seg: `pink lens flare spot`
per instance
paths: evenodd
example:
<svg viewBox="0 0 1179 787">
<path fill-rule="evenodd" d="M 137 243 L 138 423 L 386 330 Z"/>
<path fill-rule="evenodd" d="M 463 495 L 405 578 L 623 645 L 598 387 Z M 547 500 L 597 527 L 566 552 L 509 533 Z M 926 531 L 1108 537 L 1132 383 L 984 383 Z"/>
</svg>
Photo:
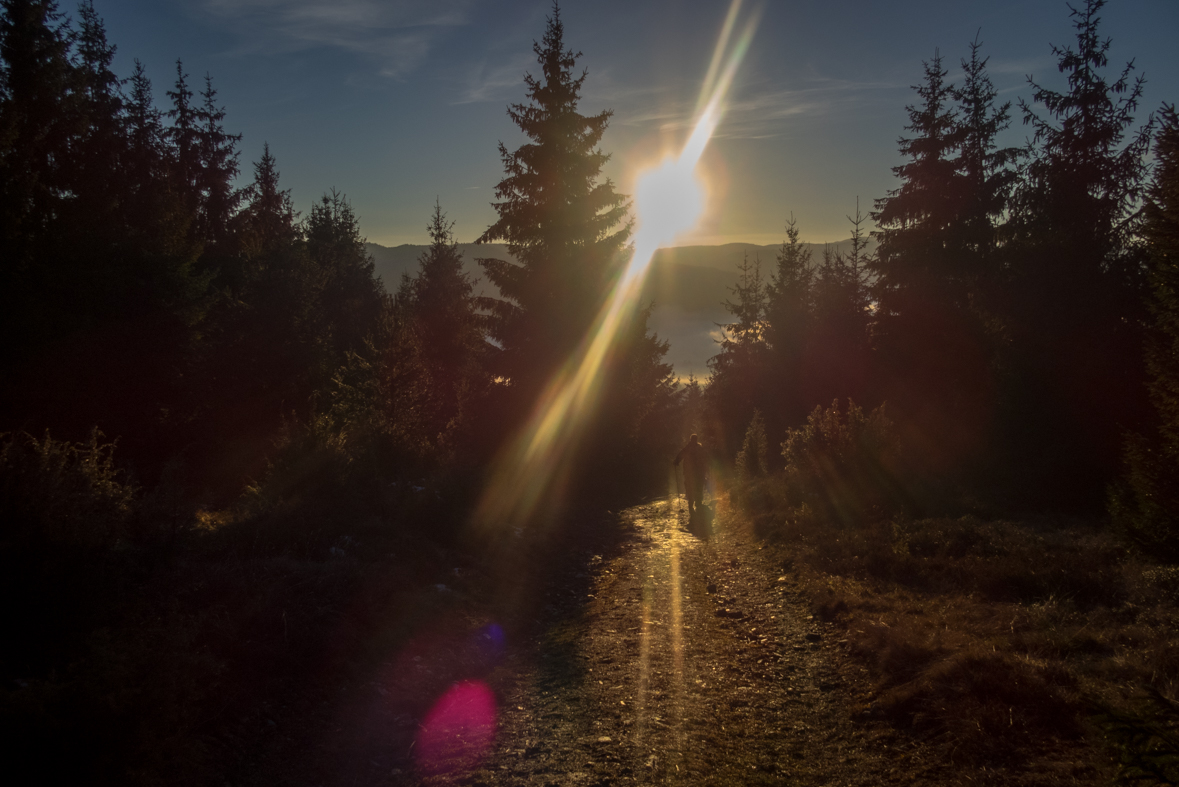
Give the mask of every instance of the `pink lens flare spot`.
<svg viewBox="0 0 1179 787">
<path fill-rule="evenodd" d="M 419 768 L 428 773 L 441 773 L 473 767 L 490 751 L 496 727 L 496 701 L 489 687 L 480 681 L 465 681 L 455 684 L 437 701 L 425 717 L 418 735 L 415 749 Z"/>
</svg>

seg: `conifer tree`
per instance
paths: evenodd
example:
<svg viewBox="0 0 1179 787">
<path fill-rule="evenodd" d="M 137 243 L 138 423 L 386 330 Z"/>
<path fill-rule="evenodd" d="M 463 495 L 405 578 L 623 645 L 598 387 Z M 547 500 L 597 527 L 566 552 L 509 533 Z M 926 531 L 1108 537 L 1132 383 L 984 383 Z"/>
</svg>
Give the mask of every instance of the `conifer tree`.
<svg viewBox="0 0 1179 787">
<path fill-rule="evenodd" d="M 761 276 L 760 259 L 756 254 L 752 262 L 746 253 L 738 266 L 739 278 L 735 286 L 730 289 L 734 298 L 724 300 L 724 306 L 734 318 L 733 322 L 719 326 L 723 330 L 719 353 L 708 361 L 712 376 L 706 392 L 710 416 L 716 430 L 709 438 L 727 457 L 734 457 L 748 421 L 767 393 L 767 377 L 769 369 L 769 349 L 766 339 L 767 284 Z"/>
<path fill-rule="evenodd" d="M 1099 14 L 1105 0 L 1089 0 L 1071 13 L 1076 33 L 1076 47 L 1052 47 L 1068 91 L 1055 91 L 1030 80 L 1034 103 L 1020 101 L 1024 123 L 1032 128 L 1035 145 L 1013 199 L 1005 249 L 1011 271 L 1009 380 L 1012 387 L 1003 398 L 1011 409 L 1003 420 L 1021 426 L 1008 437 L 1010 452 L 1023 458 L 1024 467 L 1018 479 L 1070 501 L 1099 504 L 1097 492 L 1118 472 L 1123 430 L 1140 426 L 1149 408 L 1144 392 L 1145 373 L 1141 353 L 1147 284 L 1141 246 L 1133 241 L 1141 222 L 1138 205 L 1147 181 L 1146 158 L 1154 125 L 1152 117 L 1135 129 L 1135 115 L 1145 82 L 1134 78 L 1132 61 L 1111 82 L 1104 74 L 1112 41 L 1099 37 Z"/>
<path fill-rule="evenodd" d="M 281 189 L 279 185 L 280 176 L 275 158 L 270 152 L 268 143 L 264 143 L 263 155 L 254 165 L 254 181 L 247 189 L 245 195 L 246 205 L 236 218 L 239 225 L 239 240 L 246 258 L 258 258 L 271 253 L 286 250 L 299 239 L 300 233 L 290 191 Z"/>
<path fill-rule="evenodd" d="M 988 59 L 980 56 L 981 44 L 977 39 L 970 44 L 970 60 L 961 60 L 964 76 L 962 86 L 953 90 L 959 113 L 959 154 L 956 161 L 957 170 L 964 179 L 965 197 L 958 220 L 961 246 L 965 260 L 963 274 L 973 296 L 997 286 L 999 261 L 997 257 L 998 224 L 1006 212 L 1017 175 L 1014 165 L 1022 154 L 1018 148 L 997 148 L 997 135 L 1010 126 L 1010 101 L 996 106 L 997 93 L 986 70 Z"/>
<path fill-rule="evenodd" d="M 239 173 L 237 145 L 242 136 L 227 133 L 224 128 L 225 110 L 217 105 L 211 76 L 206 73 L 202 107 L 197 113 L 198 129 L 196 135 L 199 154 L 199 170 L 196 177 L 196 191 L 201 201 L 197 232 L 203 242 L 214 245 L 224 244 L 227 239 L 231 219 L 244 196 L 234 188 L 233 182 Z"/>
<path fill-rule="evenodd" d="M 803 376 L 806 380 L 806 397 L 812 404 L 842 398 L 865 399 L 869 377 L 869 327 L 872 319 L 871 298 L 874 258 L 867 250 L 868 238 L 862 226 L 866 218 L 859 212 L 858 199 L 855 217 L 847 217 L 852 226 L 851 250 L 847 255 L 826 246 L 815 276 L 813 329 L 808 344 Z"/>
<path fill-rule="evenodd" d="M 1179 561 L 1179 116 L 1173 104 L 1161 110 L 1161 126 L 1154 149 L 1157 167 L 1144 209 L 1144 235 L 1148 245 L 1152 311 L 1155 323 L 1146 343 L 1146 361 L 1150 376 L 1149 393 L 1158 417 L 1158 438 L 1132 436 L 1127 440 L 1125 456 L 1126 472 L 1125 485 L 1111 496 L 1110 510 L 1116 524 L 1153 555 Z"/>
<path fill-rule="evenodd" d="M 691 434 L 699 434 L 704 431 L 703 425 L 704 405 L 704 392 L 699 380 L 695 377 L 694 372 L 690 372 L 687 382 L 683 384 L 682 393 L 682 420 L 680 442 L 685 443 Z"/>
<path fill-rule="evenodd" d="M 87 219 L 91 230 L 110 228 L 119 221 L 112 213 L 125 187 L 125 164 L 124 103 L 121 91 L 122 83 L 110 69 L 116 49 L 107 42 L 104 25 L 90 1 L 79 6 L 80 28 L 73 39 L 76 56 L 75 76 L 77 85 L 81 132 L 70 177 L 73 192 L 77 195 L 80 209 L 73 220 Z"/>
<path fill-rule="evenodd" d="M 894 169 L 902 185 L 876 204 L 877 247 L 873 271 L 877 277 L 871 292 L 877 304 L 872 327 L 878 397 L 887 399 L 920 438 L 935 473 L 960 470 L 951 461 L 978 447 L 989 405 L 992 340 L 986 326 L 997 321 L 980 313 L 1001 289 L 995 224 L 1004 212 L 1013 176 L 1010 166 L 1014 151 L 996 149 L 995 137 L 1007 124 L 1007 105 L 994 107 L 995 95 L 977 39 L 971 45 L 971 58 L 963 61 L 964 80 L 960 88 L 946 83 L 940 54 L 925 66 L 925 83 L 915 88 L 921 102 L 908 108 L 912 138 L 900 140 L 900 152 L 909 160 Z"/>
<path fill-rule="evenodd" d="M 1135 228 L 1134 211 L 1146 184 L 1146 156 L 1153 129 L 1152 117 L 1126 142 L 1145 83 L 1144 77 L 1131 78 L 1134 69 L 1132 60 L 1112 83 L 1100 72 L 1108 65 L 1111 40 L 1099 38 L 1099 12 L 1106 0 L 1087 0 L 1083 8 L 1071 10 L 1077 37 L 1076 49 L 1052 46 L 1060 72 L 1066 75 L 1069 90 L 1062 93 L 1042 86 L 1029 78 L 1034 103 L 1019 100 L 1024 124 L 1032 127 L 1035 148 L 1015 204 L 1015 237 L 1025 244 L 1051 245 L 1053 253 L 1033 263 L 1050 278 L 1062 273 L 1089 283 L 1106 275 L 1128 276 L 1137 263 L 1121 254 Z M 1033 104 L 1043 105 L 1047 118 L 1037 114 Z"/>
<path fill-rule="evenodd" d="M 76 95 L 72 90 L 74 72 L 69 57 L 70 32 L 53 0 L 4 0 L 0 5 L 0 58 L 4 63 L 0 101 L 0 239 L 6 247 L 5 275 L 21 276 L 31 262 L 35 243 L 40 240 L 62 194 L 67 171 L 69 141 L 79 132 Z M 23 285 L 11 279 L 3 289 L 10 291 Z"/>
<path fill-rule="evenodd" d="M 331 326 L 331 334 L 334 351 L 341 360 L 348 351 L 359 349 L 373 328 L 382 308 L 381 286 L 374 274 L 374 262 L 365 247 L 365 241 L 360 232 L 358 218 L 344 195 L 333 190 L 313 206 L 302 228 L 310 261 L 318 268 L 321 281 L 320 306 L 324 321 Z"/>
<path fill-rule="evenodd" d="M 188 209 L 195 215 L 200 205 L 198 180 L 200 171 L 199 109 L 193 104 L 195 96 L 187 83 L 188 75 L 184 73 L 182 61 L 178 59 L 176 63 L 177 78 L 173 89 L 166 92 L 172 103 L 172 108 L 166 113 L 171 122 L 167 133 L 173 148 L 174 183 Z"/>
<path fill-rule="evenodd" d="M 914 88 L 922 101 L 907 108 L 910 124 L 905 128 L 915 136 L 898 140 L 900 151 L 909 161 L 893 168 L 902 185 L 877 202 L 872 218 L 877 226 L 876 237 L 879 243 L 874 266 L 877 277 L 873 295 L 878 305 L 878 333 L 892 333 L 894 319 L 932 299 L 960 302 L 964 297 L 955 268 L 960 244 L 954 234 L 965 191 L 953 156 L 963 143 L 956 108 L 952 105 L 953 85 L 945 83 L 947 72 L 937 51 L 932 60 L 924 63 L 925 81 Z"/>
<path fill-rule="evenodd" d="M 428 378 L 431 433 L 436 436 L 456 426 L 466 398 L 480 394 L 485 385 L 483 367 L 485 356 L 484 338 L 476 309 L 471 276 L 463 271 L 462 255 L 453 234 L 453 227 L 437 202 L 427 230 L 432 243 L 419 259 L 419 267 L 415 276 L 404 275 L 396 297 L 398 306 L 405 314 L 419 348 L 423 369 Z"/>
<path fill-rule="evenodd" d="M 766 319 L 767 323 L 767 341 L 777 350 L 796 344 L 805 333 L 805 324 L 811 312 L 813 296 L 812 289 L 814 276 L 811 251 L 800 242 L 801 232 L 792 214 L 786 225 L 786 236 L 776 256 L 776 268 L 767 287 Z"/>
<path fill-rule="evenodd" d="M 128 140 L 128 168 L 131 180 L 137 189 L 148 183 L 163 180 L 167 174 L 166 164 L 168 152 L 167 133 L 164 127 L 163 115 L 155 105 L 151 81 L 142 63 L 136 58 L 134 72 L 129 80 L 131 91 L 126 107 L 126 121 Z"/>
<path fill-rule="evenodd" d="M 506 175 L 496 188 L 498 220 L 481 235 L 479 242 L 505 241 L 519 264 L 489 259 L 479 260 L 491 282 L 498 288 L 501 298 L 480 301 L 489 312 L 490 333 L 503 349 L 501 374 L 516 384 L 534 387 L 579 344 L 602 303 L 632 228 L 625 220 L 628 202 L 600 172 L 610 156 L 597 149 L 612 113 L 608 110 L 588 117 L 577 110 L 586 73 L 574 77 L 573 69 L 580 54 L 566 49 L 560 11 L 555 3 L 543 39 L 534 45 L 541 76 L 525 75 L 529 103 L 509 106 L 508 115 L 530 140 L 513 152 L 499 144 Z"/>
<path fill-rule="evenodd" d="M 770 434 L 777 434 L 802 422 L 813 405 L 804 394 L 804 361 L 813 326 L 814 308 L 814 276 L 811 251 L 800 242 L 800 230 L 792 214 L 786 225 L 786 238 L 777 254 L 775 271 L 767 288 L 766 339 L 769 346 L 770 383 L 777 401 L 777 405 L 767 411 Z"/>
</svg>

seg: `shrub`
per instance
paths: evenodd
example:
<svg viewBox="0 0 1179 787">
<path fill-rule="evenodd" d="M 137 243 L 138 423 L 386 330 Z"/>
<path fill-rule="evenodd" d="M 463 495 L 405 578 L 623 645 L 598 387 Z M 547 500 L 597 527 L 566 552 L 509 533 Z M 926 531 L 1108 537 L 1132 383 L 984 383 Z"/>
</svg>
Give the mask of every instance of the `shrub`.
<svg viewBox="0 0 1179 787">
<path fill-rule="evenodd" d="M 41 441 L 25 433 L 3 435 L 0 439 L 0 525 L 11 548 L 77 547 L 86 549 L 107 547 L 124 534 L 133 510 L 136 490 L 122 479 L 112 460 L 116 444 L 102 442 L 103 434 L 94 428 L 87 443 L 72 443 L 53 440 L 47 433 Z"/>
<path fill-rule="evenodd" d="M 817 513 L 842 522 L 858 521 L 871 511 L 896 507 L 901 499 L 896 478 L 897 441 L 883 404 L 868 414 L 849 399 L 846 413 L 841 412 L 838 400 L 825 410 L 817 406 L 803 427 L 789 430 L 781 448 L 786 464 L 787 493 L 793 506 L 807 505 Z"/>
<path fill-rule="evenodd" d="M 764 420 L 760 411 L 755 409 L 752 419 L 746 431 L 742 448 L 736 459 L 736 463 L 739 481 L 749 481 L 764 476 L 767 472 L 767 440 L 765 429 Z"/>
<path fill-rule="evenodd" d="M 1125 445 L 1125 478 L 1122 484 L 1113 487 L 1109 495 L 1108 510 L 1115 525 L 1129 541 L 1139 547 L 1144 553 L 1169 562 L 1179 562 L 1179 476 L 1176 472 L 1176 457 L 1152 445 L 1141 436 L 1133 435 L 1128 438 Z"/>
</svg>

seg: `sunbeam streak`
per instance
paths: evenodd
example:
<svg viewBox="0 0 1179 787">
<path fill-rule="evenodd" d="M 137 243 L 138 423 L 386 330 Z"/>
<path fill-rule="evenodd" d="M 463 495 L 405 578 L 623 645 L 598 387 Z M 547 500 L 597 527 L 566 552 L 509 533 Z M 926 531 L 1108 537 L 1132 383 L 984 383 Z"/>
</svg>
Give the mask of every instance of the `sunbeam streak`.
<svg viewBox="0 0 1179 787">
<path fill-rule="evenodd" d="M 745 26 L 726 61 L 723 54 L 735 25 L 742 0 L 734 0 L 726 20 L 702 91 L 698 118 L 681 153 L 640 176 L 635 189 L 636 228 L 631 260 L 580 347 L 548 384 L 524 427 L 495 460 L 472 522 L 478 527 L 489 528 L 524 525 L 532 521 L 542 506 L 555 504 L 570 475 L 572 458 L 601 385 L 601 369 L 614 347 L 619 331 L 634 315 L 641 286 L 654 252 L 694 227 L 705 207 L 705 191 L 697 176 L 696 166 L 723 116 L 725 98 L 740 63 L 748 49 L 757 21 L 756 13 Z"/>
</svg>

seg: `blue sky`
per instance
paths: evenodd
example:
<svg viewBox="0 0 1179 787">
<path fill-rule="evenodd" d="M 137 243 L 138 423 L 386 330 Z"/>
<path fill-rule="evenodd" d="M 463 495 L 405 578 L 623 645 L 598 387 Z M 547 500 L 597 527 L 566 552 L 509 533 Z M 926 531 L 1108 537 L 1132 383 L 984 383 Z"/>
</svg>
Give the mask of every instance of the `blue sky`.
<svg viewBox="0 0 1179 787">
<path fill-rule="evenodd" d="M 349 196 L 369 240 L 386 245 L 427 242 L 425 227 L 436 196 L 453 221 L 460 241 L 474 240 L 494 219 L 493 187 L 503 173 L 496 142 L 515 149 L 524 139 L 505 114 L 506 105 L 524 99 L 523 73 L 536 69 L 531 43 L 542 36 L 551 2 L 471 0 L 93 0 L 117 49 L 116 71 L 129 76 L 134 57 L 144 61 L 161 103 L 180 57 L 194 85 L 208 71 L 228 112 L 227 129 L 241 134 L 244 173 L 268 141 L 298 208 L 305 212 L 320 194 L 334 187 Z M 730 109 L 702 163 L 712 194 L 709 213 L 689 242 L 779 242 L 787 215 L 797 217 L 805 240 L 819 242 L 846 237 L 857 195 L 864 211 L 896 183 L 890 169 L 900 162 L 895 146 L 925 60 L 939 48 L 954 73 L 979 30 L 993 80 L 1005 99 L 1030 96 L 1028 73 L 1047 86 L 1064 87 L 1048 45 L 1072 45 L 1073 32 L 1063 0 L 774 1 L 760 3 L 760 24 L 730 95 Z M 615 114 L 601 147 L 614 156 L 605 173 L 626 192 L 636 172 L 662 148 L 682 141 L 728 5 L 720 0 L 566 0 L 560 5 L 568 46 L 584 53 L 578 65 L 589 70 L 581 107 L 586 114 L 612 108 Z M 1110 78 L 1130 58 L 1148 81 L 1142 115 L 1179 97 L 1179 3 L 1175 0 L 1111 0 L 1102 13 L 1104 34 L 1113 38 Z M 1015 107 L 1008 144 L 1019 144 L 1028 136 Z"/>
</svg>

